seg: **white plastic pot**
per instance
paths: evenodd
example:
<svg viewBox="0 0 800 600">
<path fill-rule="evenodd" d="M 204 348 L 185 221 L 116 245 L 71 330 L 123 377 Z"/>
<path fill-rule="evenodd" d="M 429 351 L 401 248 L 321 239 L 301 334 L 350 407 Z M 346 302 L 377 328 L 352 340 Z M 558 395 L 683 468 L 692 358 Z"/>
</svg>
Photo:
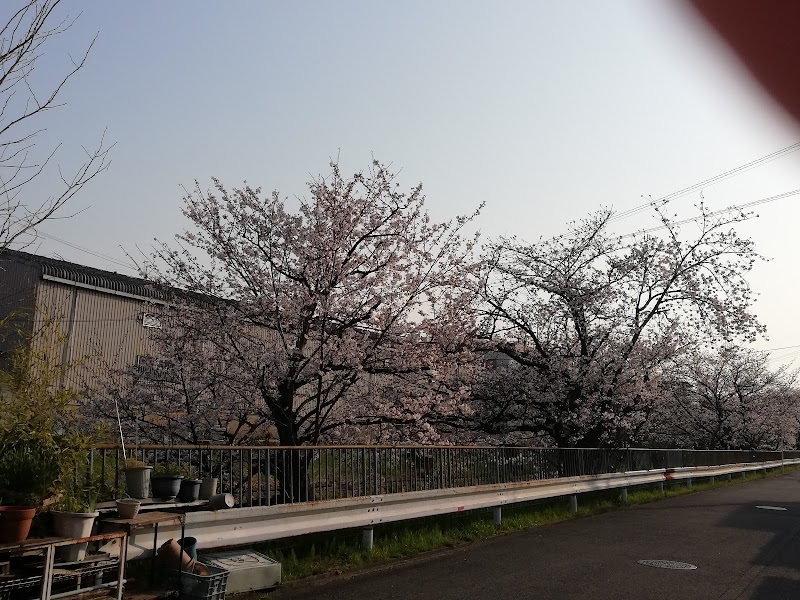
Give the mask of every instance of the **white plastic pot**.
<svg viewBox="0 0 800 600">
<path fill-rule="evenodd" d="M 217 493 L 218 478 L 213 478 L 209 477 L 207 478 L 203 478 L 201 484 L 199 492 L 199 499 L 204 500 L 208 500 Z"/>
<path fill-rule="evenodd" d="M 213 495 L 209 500 L 208 506 L 212 510 L 228 509 L 233 507 L 235 503 L 234 496 L 228 493 Z"/>
<path fill-rule="evenodd" d="M 76 539 L 87 537 L 91 535 L 95 519 L 99 516 L 99 512 L 85 513 L 75 513 L 59 511 L 52 511 L 54 529 L 57 536 L 62 537 Z M 85 542 L 57 548 L 59 557 L 68 562 L 74 562 L 83 560 L 85 558 L 86 550 L 88 544 Z"/>
<path fill-rule="evenodd" d="M 141 503 L 138 499 L 129 498 L 127 499 L 118 499 L 116 502 L 117 510 L 119 518 L 126 519 L 131 519 L 135 518 L 139 511 Z"/>
<path fill-rule="evenodd" d="M 125 469 L 126 488 L 128 495 L 132 498 L 144 499 L 150 497 L 151 493 L 151 476 L 152 466 L 145 466 L 143 467 L 130 467 Z"/>
</svg>

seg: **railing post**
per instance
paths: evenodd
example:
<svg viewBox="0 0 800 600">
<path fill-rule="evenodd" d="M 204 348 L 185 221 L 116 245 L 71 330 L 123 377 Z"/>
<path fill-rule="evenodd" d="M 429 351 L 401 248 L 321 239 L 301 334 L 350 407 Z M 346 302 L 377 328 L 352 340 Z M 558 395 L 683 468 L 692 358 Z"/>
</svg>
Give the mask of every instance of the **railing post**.
<svg viewBox="0 0 800 600">
<path fill-rule="evenodd" d="M 711 476 L 710 478 L 709 476 L 709 483 L 712 485 L 716 484 L 715 483 L 715 476 Z"/>
<path fill-rule="evenodd" d="M 373 494 L 376 495 L 380 494 L 379 483 L 379 452 L 376 447 L 373 451 L 373 477 L 374 483 L 373 490 Z"/>
<path fill-rule="evenodd" d="M 626 487 L 622 487 L 620 493 L 620 500 L 623 504 L 627 504 L 628 502 L 628 488 Z"/>
<path fill-rule="evenodd" d="M 578 495 L 574 494 L 570 496 L 569 504 L 570 508 L 570 512 L 574 514 L 577 513 L 578 509 L 577 496 Z"/>
<path fill-rule="evenodd" d="M 665 482 L 661 481 L 657 483 L 657 488 L 660 493 L 664 493 L 664 483 Z"/>
<path fill-rule="evenodd" d="M 500 528 L 502 523 L 502 506 L 495 506 L 493 509 L 493 520 L 495 528 Z"/>
<path fill-rule="evenodd" d="M 690 476 L 686 481 L 686 487 L 691 489 L 692 487 L 692 479 Z"/>
</svg>

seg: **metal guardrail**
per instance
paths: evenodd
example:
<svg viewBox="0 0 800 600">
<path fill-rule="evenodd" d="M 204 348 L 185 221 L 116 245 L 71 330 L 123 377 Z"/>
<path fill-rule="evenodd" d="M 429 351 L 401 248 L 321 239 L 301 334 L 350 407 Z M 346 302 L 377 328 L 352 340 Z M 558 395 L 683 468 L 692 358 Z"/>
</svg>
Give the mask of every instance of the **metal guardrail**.
<svg viewBox="0 0 800 600">
<path fill-rule="evenodd" d="M 365 528 L 371 541 L 372 528 L 381 524 L 430 516 L 493 507 L 497 512 L 505 505 L 542 499 L 572 496 L 577 507 L 577 494 L 699 478 L 717 477 L 781 467 L 785 464 L 800 464 L 800 458 L 718 466 L 667 468 L 616 473 L 577 476 L 535 481 L 483 485 L 471 487 L 429 490 L 285 505 L 236 508 L 228 510 L 191 512 L 186 514 L 186 531 L 196 538 L 198 548 L 207 549 L 249 544 L 307 534 L 351 528 Z M 148 556 L 153 546 L 152 532 L 136 531 L 130 536 L 129 558 L 142 558 Z M 159 531 L 160 541 L 180 535 L 179 527 L 166 524 Z"/>
<path fill-rule="evenodd" d="M 153 466 L 170 463 L 181 467 L 187 476 L 219 478 L 219 492 L 233 494 L 239 507 L 267 506 L 406 493 L 547 480 L 559 478 L 648 470 L 763 462 L 799 458 L 800 451 L 777 452 L 724 450 L 575 449 L 509 447 L 409 446 L 324 446 L 302 447 L 228 446 L 176 446 L 143 445 L 127 449 L 127 457 Z M 108 445 L 92 449 L 89 458 L 93 473 L 106 483 L 108 497 L 116 497 L 124 487 L 124 459 L 121 447 Z"/>
</svg>

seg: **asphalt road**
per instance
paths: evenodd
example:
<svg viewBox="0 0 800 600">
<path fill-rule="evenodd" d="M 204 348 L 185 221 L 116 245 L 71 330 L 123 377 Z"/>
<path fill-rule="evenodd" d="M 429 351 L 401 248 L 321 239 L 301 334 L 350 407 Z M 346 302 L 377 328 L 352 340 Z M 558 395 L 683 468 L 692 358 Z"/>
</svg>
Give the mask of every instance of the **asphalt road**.
<svg viewBox="0 0 800 600">
<path fill-rule="evenodd" d="M 444 600 L 603 599 L 800 599 L 800 472 L 794 472 L 781 477 L 748 482 L 729 487 L 692 494 L 520 532 L 355 574 L 287 586 L 270 597 L 279 600 L 361 600 L 440 599 Z M 678 561 L 695 565 L 697 570 L 677 570 L 643 566 L 636 561 L 648 559 Z M 759 505 L 783 507 L 786 511 L 758 509 Z"/>
</svg>

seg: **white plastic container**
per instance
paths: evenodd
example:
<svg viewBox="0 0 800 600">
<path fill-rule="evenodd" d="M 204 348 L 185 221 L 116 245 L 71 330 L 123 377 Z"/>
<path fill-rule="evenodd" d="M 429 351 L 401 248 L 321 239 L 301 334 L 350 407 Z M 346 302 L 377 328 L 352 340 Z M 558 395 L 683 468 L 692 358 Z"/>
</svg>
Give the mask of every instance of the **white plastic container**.
<svg viewBox="0 0 800 600">
<path fill-rule="evenodd" d="M 149 498 L 151 494 L 151 476 L 152 466 L 143 466 L 141 467 L 129 467 L 125 469 L 126 488 L 127 494 L 133 498 L 142 499 Z"/>
<path fill-rule="evenodd" d="M 209 477 L 207 478 L 203 478 L 201 484 L 199 492 L 199 499 L 204 500 L 208 500 L 217 494 L 218 478 L 214 477 Z"/>
<path fill-rule="evenodd" d="M 274 560 L 260 553 L 248 550 L 231 551 L 210 553 L 202 553 L 200 559 L 205 564 L 226 569 L 229 573 L 227 583 L 227 593 L 237 593 L 276 588 L 281 582 L 281 563 Z"/>
<path fill-rule="evenodd" d="M 228 509 L 233 507 L 235 503 L 235 499 L 232 494 L 226 493 L 221 494 L 217 494 L 211 497 L 208 504 L 209 508 L 213 510 Z"/>
<path fill-rule="evenodd" d="M 61 537 L 77 539 L 83 538 L 91 536 L 95 519 L 99 516 L 99 512 L 85 513 L 77 513 L 58 511 L 52 511 L 54 529 L 57 536 Z M 86 550 L 88 544 L 85 542 L 57 548 L 60 557 L 67 562 L 72 562 L 81 561 L 85 558 Z"/>
</svg>

